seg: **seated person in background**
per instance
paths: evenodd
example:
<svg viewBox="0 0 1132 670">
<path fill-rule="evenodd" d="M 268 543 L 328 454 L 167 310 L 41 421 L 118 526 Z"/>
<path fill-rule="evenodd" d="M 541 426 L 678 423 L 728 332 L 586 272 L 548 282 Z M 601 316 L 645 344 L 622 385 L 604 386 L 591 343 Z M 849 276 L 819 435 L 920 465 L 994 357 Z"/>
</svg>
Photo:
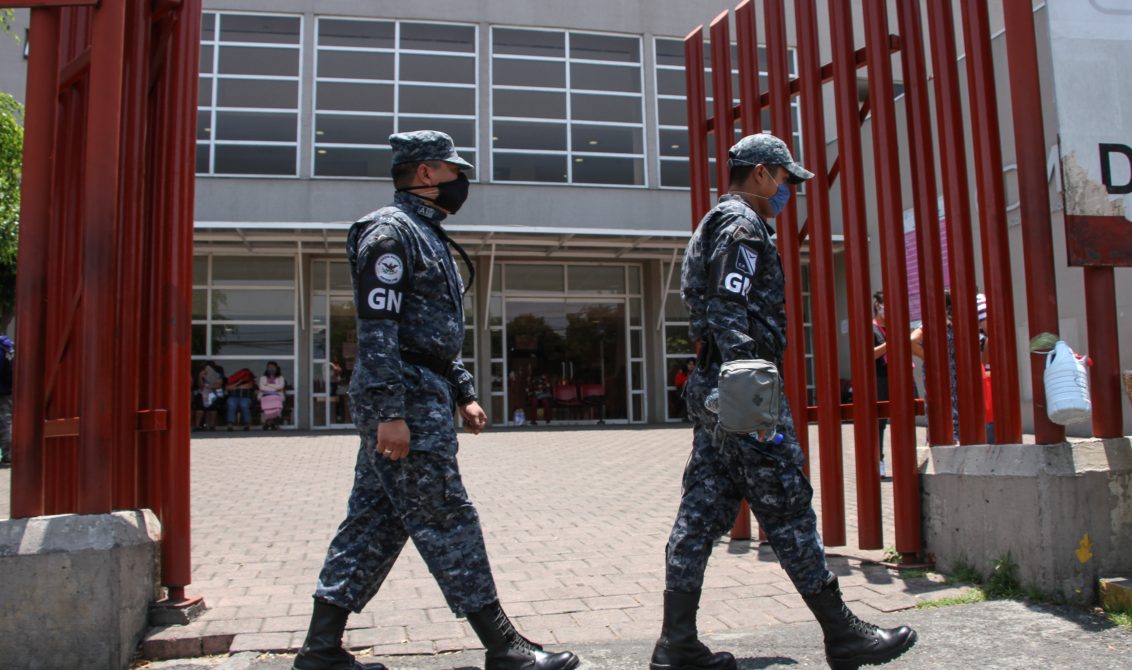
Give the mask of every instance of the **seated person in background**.
<svg viewBox="0 0 1132 670">
<path fill-rule="evenodd" d="M 252 400 L 256 389 L 254 373 L 249 368 L 242 368 L 232 374 L 228 379 L 225 388 L 227 399 L 227 428 L 229 432 L 233 431 L 237 421 L 237 411 L 242 416 L 244 431 L 250 430 Z"/>
<path fill-rule="evenodd" d="M 260 406 L 262 414 L 263 430 L 277 430 L 282 418 L 282 413 L 285 397 L 285 380 L 281 373 L 278 365 L 273 361 L 269 361 L 266 366 L 264 375 L 259 378 L 258 385 L 260 397 Z"/>
<path fill-rule="evenodd" d="M 217 413 L 223 403 L 225 378 L 223 368 L 212 361 L 206 361 L 197 374 L 197 384 L 193 396 L 193 430 L 200 429 L 215 430 Z"/>
<path fill-rule="evenodd" d="M 551 421 L 551 406 L 552 394 L 549 379 L 544 373 L 533 373 L 530 378 L 527 387 L 527 393 L 530 405 L 529 423 L 537 426 L 537 409 L 541 404 L 544 414 L 544 420 L 548 425 Z"/>
</svg>

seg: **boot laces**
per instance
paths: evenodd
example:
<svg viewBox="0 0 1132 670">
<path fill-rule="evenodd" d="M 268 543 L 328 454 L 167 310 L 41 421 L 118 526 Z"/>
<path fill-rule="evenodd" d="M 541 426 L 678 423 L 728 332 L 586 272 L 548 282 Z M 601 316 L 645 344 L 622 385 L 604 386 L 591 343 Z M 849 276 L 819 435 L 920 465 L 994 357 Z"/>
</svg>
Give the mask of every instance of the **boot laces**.
<svg viewBox="0 0 1132 670">
<path fill-rule="evenodd" d="M 539 652 L 543 650 L 541 646 L 527 639 L 514 628 L 513 624 L 503 611 L 500 609 L 496 615 L 496 621 L 497 629 L 502 633 L 508 644 L 511 648 L 530 653 Z"/>
<path fill-rule="evenodd" d="M 862 637 L 867 638 L 873 637 L 880 629 L 876 626 L 864 621 L 859 618 L 843 604 L 842 607 L 842 613 L 849 625 L 850 630 Z"/>
</svg>

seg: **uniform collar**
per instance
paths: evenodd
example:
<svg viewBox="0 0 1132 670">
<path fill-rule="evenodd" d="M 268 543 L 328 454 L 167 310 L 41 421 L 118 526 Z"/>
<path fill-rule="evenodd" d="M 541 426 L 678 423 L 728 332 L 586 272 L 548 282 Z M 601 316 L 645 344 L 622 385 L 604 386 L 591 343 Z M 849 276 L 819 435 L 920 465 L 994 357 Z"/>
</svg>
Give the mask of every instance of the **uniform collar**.
<svg viewBox="0 0 1132 670">
<path fill-rule="evenodd" d="M 424 199 L 414 194 L 404 191 L 397 191 L 395 194 L 394 203 L 404 209 L 413 213 L 427 221 L 438 224 L 447 217 L 447 215 Z"/>
<path fill-rule="evenodd" d="M 770 231 L 772 235 L 776 234 L 776 228 L 773 219 L 766 219 L 749 205 L 749 204 L 740 194 L 725 193 L 719 197 L 718 203 L 730 202 L 735 201 L 753 213 L 757 219 L 763 223 Z"/>
</svg>

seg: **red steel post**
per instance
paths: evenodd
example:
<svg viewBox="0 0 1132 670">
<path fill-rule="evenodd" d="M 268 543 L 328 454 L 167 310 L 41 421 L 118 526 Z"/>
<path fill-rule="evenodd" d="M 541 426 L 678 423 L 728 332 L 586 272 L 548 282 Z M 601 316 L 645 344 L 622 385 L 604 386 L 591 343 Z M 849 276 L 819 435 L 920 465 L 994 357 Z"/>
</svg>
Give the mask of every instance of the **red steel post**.
<svg viewBox="0 0 1132 670">
<path fill-rule="evenodd" d="M 1018 444 L 1022 438 L 1018 365 L 1011 264 L 1011 245 L 1007 228 L 998 111 L 995 88 L 993 55 L 990 40 L 990 25 L 986 3 L 979 0 L 960 0 L 968 78 L 977 201 L 983 257 L 984 279 L 987 289 L 988 327 L 996 442 L 1000 444 Z M 941 34 L 941 38 L 946 41 L 949 34 Z M 936 67 L 943 65 L 937 58 Z"/>
<path fill-rule="evenodd" d="M 932 111 L 928 103 L 928 89 L 927 64 L 924 53 L 924 28 L 920 21 L 920 4 L 918 0 L 899 0 L 898 17 L 903 48 L 900 52 L 904 74 L 904 108 L 907 112 L 912 191 L 912 206 L 915 210 L 920 290 L 920 318 L 923 322 L 925 340 L 929 343 L 947 343 L 947 314 L 943 296 L 943 241 L 940 234 L 940 210 L 937 206 L 935 160 L 932 144 Z M 925 392 L 928 398 L 941 398 L 936 402 L 927 402 L 929 445 L 954 445 L 951 417 L 951 373 L 947 346 L 928 346 L 924 363 Z"/>
<path fill-rule="evenodd" d="M 943 175 L 944 214 L 947 222 L 947 247 L 951 269 L 951 319 L 954 332 L 956 388 L 951 389 L 959 401 L 959 443 L 965 445 L 981 444 L 986 442 L 983 400 L 983 364 L 980 360 L 978 326 L 975 310 L 975 295 L 978 291 L 975 279 L 975 252 L 971 237 L 971 215 L 967 166 L 966 142 L 963 137 L 963 119 L 960 107 L 959 70 L 958 56 L 955 52 L 955 29 L 951 12 L 951 0 L 927 2 L 928 25 L 932 30 L 932 64 L 935 71 L 935 106 L 940 136 L 940 159 Z"/>
<path fill-rule="evenodd" d="M 1088 333 L 1088 352 L 1094 363 L 1089 371 L 1092 414 L 1093 435 L 1102 438 L 1115 438 L 1124 436 L 1121 393 L 1121 379 L 1114 267 L 1084 267 L 1083 271 L 1085 286 L 1086 317 Z"/>
<path fill-rule="evenodd" d="M 712 59 L 713 107 L 713 123 L 716 152 L 716 192 L 719 197 L 728 192 L 729 184 L 728 150 L 734 142 L 734 121 L 731 70 L 729 23 L 729 12 L 724 11 L 713 20 L 710 27 L 710 39 Z"/>
<path fill-rule="evenodd" d="M 840 0 L 829 0 L 829 12 L 838 145 L 840 157 L 840 191 L 844 221 L 845 251 L 851 369 L 854 396 L 853 411 L 858 511 L 858 541 L 861 548 L 881 548 L 883 544 L 882 520 L 877 453 L 879 431 L 875 399 L 877 390 L 871 324 L 871 287 L 867 221 L 864 204 L 865 200 L 856 67 L 854 55 L 853 19 L 851 5 Z"/>
<path fill-rule="evenodd" d="M 796 431 L 801 448 L 806 455 L 804 470 L 809 475 L 809 434 L 807 417 L 809 404 L 805 360 L 805 338 L 802 326 L 803 320 L 802 275 L 799 237 L 797 231 L 798 211 L 796 198 L 791 198 L 775 221 L 778 237 L 778 247 L 786 284 L 786 307 L 787 321 L 796 325 L 787 328 L 787 347 L 784 358 L 786 392 L 794 419 Z M 790 99 L 789 50 L 786 34 L 786 16 L 783 0 L 766 0 L 764 4 L 764 16 L 768 74 L 768 94 L 771 116 L 771 132 L 786 142 L 796 153 L 797 147 L 793 146 Z"/>
<path fill-rule="evenodd" d="M 16 305 L 19 317 L 16 321 L 16 355 L 14 393 L 20 400 L 13 408 L 11 511 L 13 519 L 45 515 L 45 475 L 44 420 L 46 416 L 44 401 L 47 341 L 48 267 L 44 260 L 48 256 L 52 201 L 52 191 L 58 99 L 59 11 L 54 9 L 36 9 L 31 12 L 29 37 L 42 46 L 30 52 L 28 57 L 21 212 L 20 251 L 17 261 Z"/>
<path fill-rule="evenodd" d="M 842 439 L 835 276 L 829 203 L 830 186 L 825 150 L 826 145 L 819 35 L 814 0 L 795 0 L 797 41 L 799 57 L 800 104 L 804 143 L 809 149 L 802 162 L 816 176 L 806 183 L 807 214 L 811 227 L 810 245 L 811 307 L 813 324 L 815 380 L 817 395 L 821 480 L 821 507 L 823 539 L 828 545 L 846 545 L 844 474 L 842 459 Z M 800 320 L 794 319 L 796 328 Z"/>
<path fill-rule="evenodd" d="M 1027 287 L 1027 305 L 1029 334 L 1031 338 L 1043 332 L 1059 333 L 1058 310 L 1048 183 L 1045 171 L 1047 148 L 1044 126 L 1032 3 L 1027 0 L 1004 0 L 1003 6 L 1006 29 L 1008 70 L 1012 103 L 1022 232 L 1024 265 Z M 1042 366 L 1038 358 L 1031 357 L 1031 367 L 1035 436 L 1038 444 L 1050 444 L 1065 441 L 1065 427 L 1052 423 L 1047 415 Z"/>
<path fill-rule="evenodd" d="M 739 62 L 740 116 L 740 124 L 744 136 L 761 132 L 761 107 L 759 91 L 759 68 L 757 31 L 753 0 L 744 0 L 735 10 L 736 32 Z"/>
<path fill-rule="evenodd" d="M 700 220 L 710 209 L 710 190 L 708 168 L 706 113 L 706 99 L 704 73 L 703 26 L 699 26 L 684 38 L 687 115 L 689 131 L 689 163 L 692 210 L 692 230 L 694 231 Z"/>
<path fill-rule="evenodd" d="M 886 320 L 892 330 L 900 334 L 909 322 L 901 196 L 899 155 L 893 94 L 892 64 L 889 48 L 886 0 L 866 0 L 864 4 L 870 99 L 873 116 L 873 141 L 876 160 L 876 183 Z M 919 491 L 914 453 L 915 433 L 910 341 L 907 337 L 895 336 L 888 338 L 887 350 L 890 391 L 889 405 L 892 443 L 894 447 L 894 479 L 896 550 L 905 555 L 918 555 L 922 547 Z"/>
</svg>

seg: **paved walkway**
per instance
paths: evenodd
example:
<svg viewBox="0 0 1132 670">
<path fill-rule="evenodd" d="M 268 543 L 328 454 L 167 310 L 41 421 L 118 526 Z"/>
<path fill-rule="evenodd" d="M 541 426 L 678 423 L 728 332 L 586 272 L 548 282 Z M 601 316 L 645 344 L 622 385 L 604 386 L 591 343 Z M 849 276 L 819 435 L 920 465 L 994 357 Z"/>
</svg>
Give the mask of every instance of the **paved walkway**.
<svg viewBox="0 0 1132 670">
<path fill-rule="evenodd" d="M 681 473 L 688 454 L 691 430 L 684 425 L 671 427 L 584 429 L 527 428 L 461 436 L 461 464 L 467 489 L 479 509 L 501 599 L 517 626 L 533 639 L 552 644 L 603 644 L 654 639 L 660 627 L 665 542 L 678 504 Z M 358 444 L 354 434 L 254 434 L 234 437 L 220 433 L 193 439 L 193 581 L 188 593 L 203 595 L 210 610 L 190 626 L 152 629 L 144 645 L 150 658 L 174 658 L 248 650 L 285 652 L 299 648 L 309 619 L 312 588 L 330 538 L 343 514 Z M 468 624 L 453 617 L 416 550 L 409 544 L 377 598 L 349 623 L 347 645 L 381 656 L 453 652 L 480 647 Z M 724 540 L 718 545 L 708 570 L 699 622 L 704 635 L 739 634 L 770 625 L 813 620 L 768 547 Z M 922 577 L 908 579 L 871 562 L 883 554 L 850 547 L 831 548 L 831 563 L 853 608 L 866 619 L 911 606 L 926 594 L 936 598 L 959 592 Z M 848 541 L 855 542 L 853 444 L 846 425 L 845 468 Z M 883 483 L 886 546 L 893 543 L 891 484 Z M 7 517 L 9 470 L 0 470 L 0 518 Z"/>
</svg>

